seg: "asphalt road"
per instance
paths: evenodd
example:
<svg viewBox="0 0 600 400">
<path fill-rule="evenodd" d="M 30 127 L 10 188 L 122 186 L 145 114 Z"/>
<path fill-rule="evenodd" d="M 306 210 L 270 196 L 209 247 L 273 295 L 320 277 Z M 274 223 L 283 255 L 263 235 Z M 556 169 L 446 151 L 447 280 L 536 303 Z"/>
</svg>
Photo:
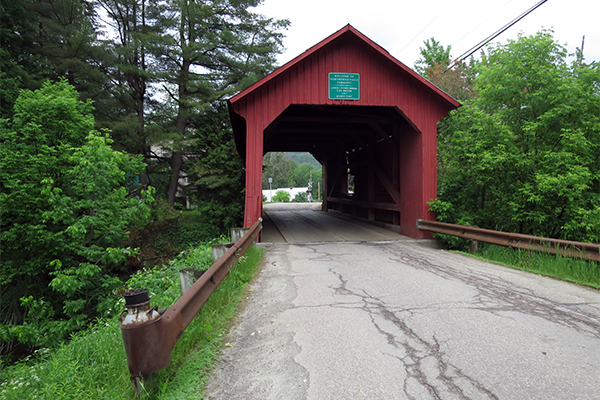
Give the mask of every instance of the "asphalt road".
<svg viewBox="0 0 600 400">
<path fill-rule="evenodd" d="M 304 244 L 276 243 L 268 244 L 262 271 L 252 284 L 246 303 L 229 338 L 229 344 L 208 385 L 207 399 L 546 399 L 600 399 L 600 292 L 595 290 L 486 263 L 464 256 L 425 247 L 412 240 L 370 242 L 340 242 Z"/>
</svg>

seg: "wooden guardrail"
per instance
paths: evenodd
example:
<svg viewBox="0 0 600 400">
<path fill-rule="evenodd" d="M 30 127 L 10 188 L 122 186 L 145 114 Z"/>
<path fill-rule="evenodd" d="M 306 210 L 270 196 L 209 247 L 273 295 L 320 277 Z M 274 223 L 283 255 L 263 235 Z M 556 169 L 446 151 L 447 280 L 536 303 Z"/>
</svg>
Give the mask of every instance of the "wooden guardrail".
<svg viewBox="0 0 600 400">
<path fill-rule="evenodd" d="M 562 240 L 512 233 L 497 231 L 467 226 L 450 224 L 433 221 L 418 219 L 416 225 L 418 229 L 431 232 L 444 234 L 502 246 L 558 254 L 600 262 L 600 244 L 596 244 Z"/>
<path fill-rule="evenodd" d="M 137 290 L 125 295 L 127 308 L 121 316 L 121 330 L 130 374 L 135 388 L 139 383 L 139 379 L 143 376 L 157 371 L 169 365 L 172 350 L 186 328 L 238 260 L 255 240 L 262 228 L 262 219 L 259 218 L 242 238 L 236 243 L 203 274 L 164 314 L 160 315 L 156 307 L 150 308 L 150 298 L 145 290 Z"/>
</svg>

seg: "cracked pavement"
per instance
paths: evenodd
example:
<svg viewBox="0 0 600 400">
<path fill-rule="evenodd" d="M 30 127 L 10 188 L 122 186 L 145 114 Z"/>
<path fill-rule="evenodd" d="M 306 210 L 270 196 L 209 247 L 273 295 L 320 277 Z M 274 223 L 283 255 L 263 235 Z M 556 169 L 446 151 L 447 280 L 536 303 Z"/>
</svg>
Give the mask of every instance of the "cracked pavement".
<svg viewBox="0 0 600 400">
<path fill-rule="evenodd" d="M 277 243 L 264 245 L 267 249 L 261 273 L 252 283 L 248 298 L 230 335 L 229 342 L 207 388 L 207 399 L 544 399 L 600 399 L 600 292 L 575 285 L 487 263 L 464 256 L 427 248 L 410 239 L 395 242 L 299 244 Z"/>
</svg>

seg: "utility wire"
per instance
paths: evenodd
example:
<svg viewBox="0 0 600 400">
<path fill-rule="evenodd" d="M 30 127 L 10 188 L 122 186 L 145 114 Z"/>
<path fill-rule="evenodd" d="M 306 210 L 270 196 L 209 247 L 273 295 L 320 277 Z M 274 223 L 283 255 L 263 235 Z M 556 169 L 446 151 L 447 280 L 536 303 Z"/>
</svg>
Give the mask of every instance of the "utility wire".
<svg viewBox="0 0 600 400">
<path fill-rule="evenodd" d="M 452 48 L 466 37 L 472 33 L 483 25 L 490 19 L 496 15 L 499 14 L 497 13 L 515 0 L 509 0 L 509 1 L 489 15 L 486 19 L 482 20 L 480 23 L 454 43 L 452 44 Z"/>
<path fill-rule="evenodd" d="M 480 42 L 457 58 L 444 72 L 445 73 L 457 64 L 467 58 L 481 48 L 486 45 L 491 41 L 511 27 L 546 2 L 548 0 L 542 0 L 532 7 L 513 20 L 485 39 Z"/>
<path fill-rule="evenodd" d="M 402 48 L 401 50 L 394 54 L 394 56 L 396 56 L 402 52 L 409 45 L 424 31 L 434 22 L 446 11 L 444 10 L 441 12 L 430 22 Z"/>
</svg>

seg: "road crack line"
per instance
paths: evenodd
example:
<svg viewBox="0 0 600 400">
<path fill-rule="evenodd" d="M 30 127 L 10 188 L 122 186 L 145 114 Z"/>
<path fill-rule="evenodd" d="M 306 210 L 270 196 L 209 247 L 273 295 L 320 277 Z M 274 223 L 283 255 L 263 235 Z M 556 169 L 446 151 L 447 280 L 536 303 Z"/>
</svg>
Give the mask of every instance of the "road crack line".
<svg viewBox="0 0 600 400">
<path fill-rule="evenodd" d="M 415 382 L 428 393 L 432 399 L 444 399 L 447 392 L 451 392 L 460 399 L 470 399 L 463 386 L 469 387 L 471 391 L 478 393 L 478 399 L 484 398 L 498 400 L 497 396 L 479 382 L 463 373 L 460 369 L 446 361 L 444 357 L 445 353 L 440 349 L 440 344 L 435 336 L 431 342 L 422 337 L 409 327 L 405 318 L 398 317 L 397 313 L 407 313 L 409 318 L 412 314 L 412 310 L 402 309 L 395 312 L 389 309 L 385 302 L 362 289 L 353 290 L 349 288 L 348 280 L 340 273 L 329 267 L 329 271 L 337 277 L 339 285 L 331 287 L 335 296 L 350 296 L 360 299 L 363 304 L 361 309 L 369 315 L 372 324 L 378 333 L 383 336 L 388 344 L 404 354 L 400 356 L 386 353 L 387 355 L 397 359 L 403 364 L 406 374 L 403 384 L 404 392 L 408 399 L 420 399 L 418 392 L 412 393 Z M 392 324 L 399 331 L 396 333 L 390 332 L 382 327 L 379 319 Z M 434 363 L 434 368 L 426 367 L 425 362 Z"/>
<path fill-rule="evenodd" d="M 536 295 L 530 290 L 484 273 L 467 270 L 459 270 L 448 264 L 442 265 L 414 249 L 404 249 L 394 245 L 381 245 L 381 249 L 393 255 L 392 261 L 399 262 L 414 268 L 426 271 L 448 280 L 457 280 L 476 290 L 477 294 L 472 301 L 472 305 L 469 309 L 484 311 L 503 318 L 510 318 L 507 313 L 514 312 L 538 317 L 552 323 L 557 324 L 573 329 L 582 334 L 600 339 L 600 323 L 595 316 L 580 309 L 579 304 L 563 304 Z"/>
</svg>

